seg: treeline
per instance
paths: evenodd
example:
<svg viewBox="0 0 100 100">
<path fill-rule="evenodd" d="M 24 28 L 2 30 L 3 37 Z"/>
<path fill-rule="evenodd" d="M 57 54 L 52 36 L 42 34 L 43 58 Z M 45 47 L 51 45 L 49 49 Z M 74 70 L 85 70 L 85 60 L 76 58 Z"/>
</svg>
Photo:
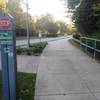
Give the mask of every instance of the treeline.
<svg viewBox="0 0 100 100">
<path fill-rule="evenodd" d="M 78 32 L 85 36 L 90 36 L 94 35 L 95 37 L 95 35 L 100 36 L 100 0 L 68 0 L 68 7 L 70 12 L 71 10 L 73 14 L 72 19 L 75 24 L 76 27 Z M 65 1 L 67 0 L 63 0 Z"/>
<path fill-rule="evenodd" d="M 71 33 L 69 31 L 68 25 L 63 21 L 59 21 L 55 20 L 55 19 L 52 15 L 48 14 L 44 15 L 42 15 L 37 19 L 36 24 L 36 28 L 37 30 L 41 30 L 44 34 L 44 35 L 49 36 L 54 36 L 67 34 Z"/>
<path fill-rule="evenodd" d="M 59 34 L 63 34 L 61 35 L 65 34 L 70 33 L 66 23 L 62 21 L 59 21 L 55 20 L 53 16 L 49 14 L 38 16 L 31 16 L 29 13 L 28 15 L 29 31 L 30 35 L 33 36 L 37 36 L 39 31 L 43 31 L 41 32 L 44 33 L 45 36 L 57 36 Z M 22 7 L 24 3 L 23 4 L 23 0 L 9 0 L 8 2 L 4 2 L 4 0 L 0 0 L 0 13 L 4 12 L 8 12 L 9 13 L 14 17 L 15 31 L 17 36 L 24 36 L 28 35 L 26 33 L 26 13 L 24 12 Z"/>
</svg>

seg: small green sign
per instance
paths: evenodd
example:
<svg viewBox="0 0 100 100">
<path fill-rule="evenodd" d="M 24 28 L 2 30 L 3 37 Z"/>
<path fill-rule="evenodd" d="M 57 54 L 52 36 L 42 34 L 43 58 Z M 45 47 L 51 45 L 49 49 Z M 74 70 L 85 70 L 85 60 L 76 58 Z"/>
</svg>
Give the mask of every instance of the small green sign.
<svg viewBox="0 0 100 100">
<path fill-rule="evenodd" d="M 11 33 L 0 33 L 0 40 L 1 40 L 8 39 L 6 40 L 12 39 L 12 37 Z"/>
<path fill-rule="evenodd" d="M 12 42 L 12 37 L 13 39 L 12 35 L 12 32 L 10 31 L 11 32 L 8 31 L 6 32 L 0 32 L 0 44 L 8 44 Z"/>
</svg>

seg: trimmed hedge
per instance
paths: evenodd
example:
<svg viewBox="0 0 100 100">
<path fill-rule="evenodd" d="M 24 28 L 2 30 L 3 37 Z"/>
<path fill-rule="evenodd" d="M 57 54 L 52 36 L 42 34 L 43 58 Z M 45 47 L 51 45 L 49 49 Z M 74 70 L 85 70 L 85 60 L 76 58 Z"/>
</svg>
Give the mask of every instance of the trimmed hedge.
<svg viewBox="0 0 100 100">
<path fill-rule="evenodd" d="M 40 43 L 36 43 L 29 46 L 31 47 L 20 47 L 22 46 L 17 47 L 16 51 L 18 55 L 22 55 L 20 54 L 25 55 L 32 55 L 41 54 L 43 50 L 47 44 L 47 42 L 42 42 Z"/>
</svg>

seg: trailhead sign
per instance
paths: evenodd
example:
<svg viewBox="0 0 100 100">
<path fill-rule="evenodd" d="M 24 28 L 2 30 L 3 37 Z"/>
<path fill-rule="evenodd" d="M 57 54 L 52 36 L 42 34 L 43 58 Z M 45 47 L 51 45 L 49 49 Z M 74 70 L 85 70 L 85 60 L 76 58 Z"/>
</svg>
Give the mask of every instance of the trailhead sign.
<svg viewBox="0 0 100 100">
<path fill-rule="evenodd" d="M 3 93 L 3 100 L 16 100 L 16 74 L 17 70 L 16 57 L 16 49 L 15 36 L 13 26 L 14 28 L 13 23 L 13 18 L 10 14 L 2 13 L 4 14 L 0 14 L 0 46 L 1 58 L 2 74 L 2 85 L 3 89 L 2 87 Z"/>
</svg>

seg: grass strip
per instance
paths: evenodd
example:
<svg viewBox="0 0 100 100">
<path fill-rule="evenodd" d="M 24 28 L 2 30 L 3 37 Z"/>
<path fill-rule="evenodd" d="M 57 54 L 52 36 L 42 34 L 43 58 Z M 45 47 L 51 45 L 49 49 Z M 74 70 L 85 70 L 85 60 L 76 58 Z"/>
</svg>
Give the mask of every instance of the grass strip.
<svg viewBox="0 0 100 100">
<path fill-rule="evenodd" d="M 17 73 L 17 100 L 34 100 L 35 86 L 36 78 L 36 74 L 26 73 L 19 72 L 21 73 Z M 0 73 L 0 100 L 2 100 L 2 81 L 1 70 Z"/>
<path fill-rule="evenodd" d="M 93 58 L 95 57 L 93 55 L 94 51 L 92 50 L 87 48 L 87 52 L 85 50 L 85 49 L 84 45 L 82 49 L 80 46 L 80 44 L 72 39 L 69 40 L 69 41 L 72 45 L 81 50 L 85 53 L 86 53 L 87 53 L 87 55 Z M 100 54 L 98 53 L 96 53 L 96 55 L 95 59 L 100 63 Z"/>
</svg>

